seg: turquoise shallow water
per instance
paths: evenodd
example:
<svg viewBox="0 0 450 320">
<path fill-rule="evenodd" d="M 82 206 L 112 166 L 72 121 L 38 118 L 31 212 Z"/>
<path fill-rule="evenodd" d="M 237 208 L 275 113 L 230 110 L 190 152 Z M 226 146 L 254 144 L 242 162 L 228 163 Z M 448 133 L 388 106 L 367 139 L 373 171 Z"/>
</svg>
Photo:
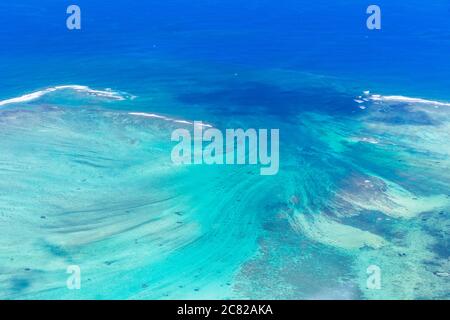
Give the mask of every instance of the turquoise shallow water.
<svg viewBox="0 0 450 320">
<path fill-rule="evenodd" d="M 64 24 L 65 5 L 49 0 L 41 8 L 32 1 L 0 5 L 0 19 L 7 28 L 0 29 L 0 273 L 0 299 L 318 299 L 449 299 L 449 226 L 450 199 L 449 152 L 450 115 L 447 2 L 438 0 L 424 8 L 415 1 L 379 1 L 385 13 L 382 32 L 374 34 L 365 29 L 365 6 L 351 1 L 331 5 L 327 0 L 309 4 L 304 1 L 195 2 L 189 5 L 182 1 L 110 3 L 79 1 L 85 19 L 81 32 L 69 33 Z M 260 165 L 176 166 L 171 160 L 171 133 L 178 128 L 192 129 L 190 122 L 198 120 L 217 128 L 275 128 L 280 130 L 280 170 L 276 176 L 260 176 Z M 81 290 L 68 290 L 66 269 L 73 264 L 81 268 Z M 381 289 L 368 289 L 368 267 L 375 265 L 381 270 Z"/>
<path fill-rule="evenodd" d="M 252 81 L 232 80 L 230 92 L 212 87 L 178 97 L 178 107 L 196 105 L 198 118 L 174 118 L 172 112 L 164 114 L 165 119 L 135 115 L 141 98 L 125 92 L 62 88 L 25 102 L 4 102 L 1 111 L 1 221 L 2 247 L 1 254 L 3 298 L 80 298 L 101 299 L 234 298 L 345 299 L 368 298 L 446 298 L 448 293 L 447 211 L 450 204 L 448 189 L 448 148 L 441 143 L 448 138 L 449 104 L 429 101 L 410 101 L 362 93 L 358 97 L 331 85 L 330 79 L 298 73 L 293 82 L 291 73 L 274 71 L 257 78 L 278 79 L 262 84 Z M 177 128 L 188 126 L 168 119 L 201 120 L 218 128 L 280 128 L 280 172 L 274 176 L 261 176 L 256 166 L 177 166 L 172 163 L 170 133 Z M 268 112 L 263 103 L 253 106 L 251 112 L 229 110 L 224 114 L 220 104 L 255 104 L 245 96 L 259 86 L 264 86 L 262 101 L 269 101 L 282 84 L 285 109 Z M 68 265 L 79 265 L 82 271 L 82 290 L 67 290 L 65 269 Z M 377 264 L 382 270 L 382 290 L 368 290 L 366 268 Z M 169 105 L 171 92 L 160 92 L 158 99 L 165 99 Z M 217 94 L 216 107 L 209 109 L 208 101 Z"/>
</svg>

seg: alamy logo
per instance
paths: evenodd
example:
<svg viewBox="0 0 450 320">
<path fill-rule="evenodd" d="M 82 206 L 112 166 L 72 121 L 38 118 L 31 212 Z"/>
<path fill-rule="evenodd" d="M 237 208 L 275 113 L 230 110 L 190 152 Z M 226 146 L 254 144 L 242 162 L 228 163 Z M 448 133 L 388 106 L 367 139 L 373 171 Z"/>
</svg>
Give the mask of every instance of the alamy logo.
<svg viewBox="0 0 450 320">
<path fill-rule="evenodd" d="M 172 133 L 171 140 L 179 143 L 173 149 L 171 155 L 172 161 L 176 164 L 191 164 L 198 165 L 202 164 L 211 165 L 242 165 L 246 164 L 253 165 L 261 164 L 260 175 L 276 175 L 279 170 L 279 129 L 271 129 L 269 138 L 269 130 L 265 129 L 248 129 L 244 131 L 243 129 L 226 129 L 225 134 L 225 138 L 221 131 L 215 128 L 209 128 L 205 130 L 206 125 L 199 121 L 195 121 L 193 128 L 193 136 L 188 129 L 177 129 Z"/>
<path fill-rule="evenodd" d="M 79 6 L 75 5 L 71 5 L 67 8 L 66 13 L 71 15 L 66 19 L 66 25 L 69 30 L 80 30 L 81 28 L 81 10 Z"/>
<path fill-rule="evenodd" d="M 381 289 L 381 270 L 379 266 L 375 265 L 370 265 L 367 269 L 366 271 L 368 276 L 366 283 L 368 289 L 377 290 Z"/>
<path fill-rule="evenodd" d="M 381 8 L 377 5 L 370 5 L 367 9 L 367 14 L 371 14 L 370 15 L 367 20 L 367 28 L 370 30 L 380 30 L 381 28 Z"/>
<path fill-rule="evenodd" d="M 70 274 L 66 282 L 67 288 L 70 290 L 77 290 L 81 289 L 81 268 L 77 265 L 71 265 L 67 267 L 66 273 Z"/>
</svg>

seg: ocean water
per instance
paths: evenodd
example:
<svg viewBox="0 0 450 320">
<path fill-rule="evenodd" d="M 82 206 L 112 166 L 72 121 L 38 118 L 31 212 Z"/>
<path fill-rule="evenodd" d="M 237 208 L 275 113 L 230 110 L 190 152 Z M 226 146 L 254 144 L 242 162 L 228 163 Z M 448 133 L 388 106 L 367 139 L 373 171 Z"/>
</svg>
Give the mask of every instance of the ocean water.
<svg viewBox="0 0 450 320">
<path fill-rule="evenodd" d="M 243 1 L 94 1 L 76 0 L 82 12 L 82 30 L 66 29 L 66 1 L 24 1 L 0 4 L 0 240 L 0 299 L 449 299 L 450 129 L 450 2 L 441 0 L 425 5 L 419 0 L 376 1 L 382 11 L 382 30 L 367 30 L 367 3 L 359 1 Z M 271 128 L 280 129 L 280 169 L 277 175 L 261 177 L 258 165 L 175 165 L 171 159 L 171 133 L 178 128 L 192 129 L 192 121 L 201 121 L 215 128 Z M 81 289 L 69 290 L 67 267 L 75 265 L 81 268 Z M 371 265 L 380 269 L 380 288 L 372 289 L 369 284 Z"/>
</svg>

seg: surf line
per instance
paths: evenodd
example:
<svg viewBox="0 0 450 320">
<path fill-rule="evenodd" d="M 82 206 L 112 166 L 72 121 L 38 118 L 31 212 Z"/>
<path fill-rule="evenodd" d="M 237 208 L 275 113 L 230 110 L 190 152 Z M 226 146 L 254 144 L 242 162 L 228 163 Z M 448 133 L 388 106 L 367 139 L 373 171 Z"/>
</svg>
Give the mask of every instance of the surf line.
<svg viewBox="0 0 450 320">
<path fill-rule="evenodd" d="M 210 165 L 260 165 L 260 175 L 276 175 L 279 170 L 279 129 L 270 129 L 270 139 L 268 129 L 261 129 L 257 130 L 252 128 L 246 130 L 242 129 L 225 129 L 225 136 L 219 129 L 213 128 L 205 128 L 204 124 L 200 121 L 194 121 L 193 126 L 193 135 L 188 129 L 177 129 L 172 132 L 171 138 L 172 142 L 178 142 L 176 146 L 172 149 L 171 156 L 172 162 L 178 165 L 199 165 L 203 164 Z"/>
<path fill-rule="evenodd" d="M 77 85 L 63 85 L 61 86 L 56 86 L 26 94 L 22 96 L 0 101 L 0 106 L 3 106 L 11 104 L 29 102 L 40 98 L 50 93 L 61 90 L 74 90 L 78 92 L 81 92 L 100 97 L 117 100 L 126 100 L 121 94 L 110 89 L 102 90 L 94 90 L 87 86 Z"/>
<path fill-rule="evenodd" d="M 410 97 L 398 95 L 387 95 L 373 94 L 368 90 L 363 92 L 363 94 L 353 101 L 359 103 L 363 103 L 369 101 L 369 100 L 377 102 L 397 102 L 402 103 L 421 104 L 439 106 L 449 107 L 450 103 L 446 102 L 431 100 L 426 100 L 428 99 Z"/>
</svg>

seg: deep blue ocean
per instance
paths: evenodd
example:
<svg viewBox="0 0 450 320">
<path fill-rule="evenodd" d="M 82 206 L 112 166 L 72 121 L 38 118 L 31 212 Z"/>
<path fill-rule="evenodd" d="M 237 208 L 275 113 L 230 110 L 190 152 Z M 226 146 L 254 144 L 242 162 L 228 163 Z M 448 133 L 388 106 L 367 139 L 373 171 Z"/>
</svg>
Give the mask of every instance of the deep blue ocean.
<svg viewBox="0 0 450 320">
<path fill-rule="evenodd" d="M 448 19 L 450 4 L 444 0 L 438 0 L 426 5 L 419 1 L 377 1 L 382 10 L 382 30 L 375 32 L 366 28 L 368 2 L 345 0 L 334 3 L 320 0 L 313 3 L 300 1 L 174 1 L 77 1 L 82 10 L 82 31 L 68 32 L 65 23 L 65 11 L 70 2 L 48 0 L 37 3 L 33 0 L 1 4 L 2 27 L 0 34 L 2 46 L 1 77 L 2 96 L 23 92 L 41 85 L 38 78 L 44 77 L 49 85 L 64 82 L 110 85 L 113 80 L 119 85 L 127 84 L 132 87 L 156 75 L 159 59 L 189 64 L 199 63 L 204 69 L 220 67 L 233 71 L 239 68 L 279 68 L 334 76 L 355 82 L 355 86 L 370 87 L 388 94 L 413 94 L 425 97 L 448 98 L 449 76 L 449 24 Z M 25 71 L 29 77 L 20 77 Z"/>
<path fill-rule="evenodd" d="M 369 30 L 366 25 L 368 1 L 237 0 L 149 0 L 145 1 L 47 0 L 20 0 L 0 3 L 0 299 L 168 299 L 172 298 L 205 299 L 423 299 L 450 298 L 449 271 L 450 149 L 450 1 L 377 0 L 382 19 L 382 30 Z M 198 120 L 217 128 L 276 128 L 280 130 L 280 171 L 276 176 L 263 177 L 254 166 L 174 166 L 170 160 L 171 132 L 180 126 Z M 81 8 L 81 30 L 68 30 L 66 8 L 73 3 Z M 80 266 L 82 277 L 80 290 L 66 288 L 67 266 Z M 381 270 L 381 287 L 373 290 L 367 282 L 374 264 Z"/>
</svg>

